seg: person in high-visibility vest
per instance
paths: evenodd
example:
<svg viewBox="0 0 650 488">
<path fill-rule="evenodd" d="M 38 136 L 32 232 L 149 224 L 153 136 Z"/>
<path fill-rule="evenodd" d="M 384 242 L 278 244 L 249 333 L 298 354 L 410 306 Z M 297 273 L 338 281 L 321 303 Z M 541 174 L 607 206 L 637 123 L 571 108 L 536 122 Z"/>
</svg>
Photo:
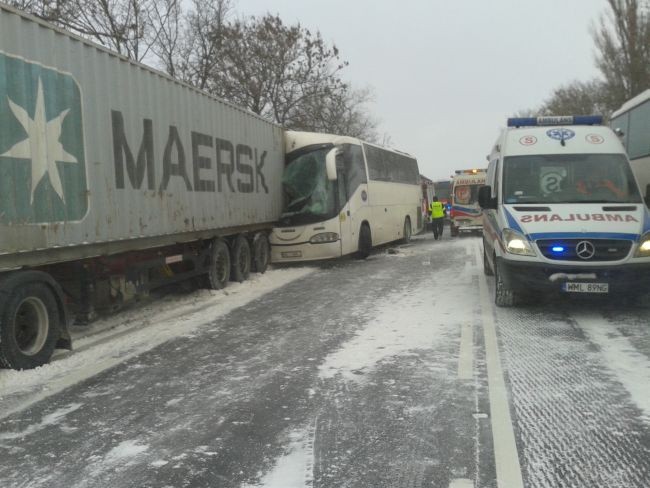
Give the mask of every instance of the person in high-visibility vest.
<svg viewBox="0 0 650 488">
<path fill-rule="evenodd" d="M 437 196 L 433 196 L 429 209 L 431 217 L 434 237 L 437 240 L 442 237 L 444 226 L 444 219 L 446 212 L 444 205 L 439 201 Z"/>
</svg>

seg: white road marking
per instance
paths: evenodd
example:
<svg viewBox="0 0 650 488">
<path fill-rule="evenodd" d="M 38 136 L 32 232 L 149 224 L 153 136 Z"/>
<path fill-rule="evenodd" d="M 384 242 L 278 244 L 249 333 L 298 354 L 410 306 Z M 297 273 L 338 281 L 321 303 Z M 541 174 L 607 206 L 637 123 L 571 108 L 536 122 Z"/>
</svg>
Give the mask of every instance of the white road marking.
<svg viewBox="0 0 650 488">
<path fill-rule="evenodd" d="M 473 328 L 471 324 L 465 324 L 461 326 L 460 347 L 458 365 L 458 379 L 472 379 L 473 377 L 473 332 Z"/>
<path fill-rule="evenodd" d="M 486 278 L 479 276 L 479 283 L 480 299 L 482 307 L 482 317 L 485 345 L 491 420 L 494 449 L 497 484 L 499 488 L 523 488 L 523 482 L 508 400 L 508 395 L 502 370 L 492 304 L 489 298 L 488 287 Z M 475 246 L 477 260 L 480 253 L 480 246 Z"/>
<path fill-rule="evenodd" d="M 472 480 L 468 479 L 455 479 L 453 480 L 452 480 L 449 488 L 474 488 L 474 483 Z"/>
</svg>

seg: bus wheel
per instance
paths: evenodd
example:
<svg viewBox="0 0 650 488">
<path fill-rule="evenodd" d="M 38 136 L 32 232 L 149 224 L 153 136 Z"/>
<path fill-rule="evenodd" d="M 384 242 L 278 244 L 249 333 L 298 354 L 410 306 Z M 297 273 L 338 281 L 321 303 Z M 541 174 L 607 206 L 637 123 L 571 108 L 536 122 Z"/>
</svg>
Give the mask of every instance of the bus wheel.
<svg viewBox="0 0 650 488">
<path fill-rule="evenodd" d="M 47 363 L 54 351 L 59 333 L 59 311 L 56 299 L 49 287 L 45 283 L 32 282 L 17 286 L 3 299 L 0 320 L 0 365 L 6 368 L 21 369 L 31 369 Z"/>
<path fill-rule="evenodd" d="M 242 282 L 249 278 L 251 267 L 251 250 L 247 239 L 242 234 L 236 237 L 232 247 L 232 252 L 231 259 L 232 263 L 231 278 L 232 281 Z"/>
<path fill-rule="evenodd" d="M 208 284 L 210 288 L 216 290 L 224 288 L 228 283 L 230 276 L 231 261 L 228 247 L 222 239 L 216 239 L 213 243 L 208 268 Z"/>
<path fill-rule="evenodd" d="M 402 242 L 406 244 L 410 242 L 411 240 L 412 234 L 412 230 L 410 218 L 407 216 L 404 221 L 403 236 Z"/>
<path fill-rule="evenodd" d="M 516 295 L 514 290 L 506 286 L 499 271 L 499 267 L 497 262 L 495 258 L 495 304 L 500 307 L 513 307 L 516 303 Z"/>
<path fill-rule="evenodd" d="M 368 224 L 363 224 L 360 229 L 359 238 L 359 244 L 358 248 L 357 257 L 361 259 L 364 259 L 368 257 L 372 249 L 372 241 L 371 230 Z"/>
<path fill-rule="evenodd" d="M 252 271 L 259 273 L 264 273 L 267 269 L 270 262 L 270 255 L 269 242 L 265 233 L 259 233 L 254 236 L 252 246 L 253 250 Z"/>
<path fill-rule="evenodd" d="M 452 223 L 450 225 L 450 233 L 452 237 L 457 237 L 459 234 L 459 228 Z"/>
<path fill-rule="evenodd" d="M 483 266 L 484 274 L 487 276 L 493 276 L 494 274 L 493 270 L 491 269 L 487 255 L 485 248 L 485 244 L 483 244 Z"/>
</svg>

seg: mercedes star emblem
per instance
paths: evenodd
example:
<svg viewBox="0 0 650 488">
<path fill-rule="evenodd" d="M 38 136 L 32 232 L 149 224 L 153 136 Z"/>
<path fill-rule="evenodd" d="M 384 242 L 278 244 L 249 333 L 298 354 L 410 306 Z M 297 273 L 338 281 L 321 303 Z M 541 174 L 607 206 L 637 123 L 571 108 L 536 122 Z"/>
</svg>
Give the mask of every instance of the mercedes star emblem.
<svg viewBox="0 0 650 488">
<path fill-rule="evenodd" d="M 576 246 L 576 253 L 581 259 L 586 260 L 590 259 L 594 256 L 596 251 L 594 246 L 591 242 L 587 241 L 580 241 Z"/>
</svg>

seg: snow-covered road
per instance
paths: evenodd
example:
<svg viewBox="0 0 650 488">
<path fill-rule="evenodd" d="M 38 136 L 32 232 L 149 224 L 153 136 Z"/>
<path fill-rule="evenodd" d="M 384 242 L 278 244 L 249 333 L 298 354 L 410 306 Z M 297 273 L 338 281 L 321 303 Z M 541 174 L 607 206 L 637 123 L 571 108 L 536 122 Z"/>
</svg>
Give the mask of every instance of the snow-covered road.
<svg viewBox="0 0 650 488">
<path fill-rule="evenodd" d="M 592 300 L 552 299 L 520 309 L 496 309 L 492 304 L 493 282 L 482 275 L 479 237 L 435 241 L 427 234 L 391 253 L 381 249 L 365 261 L 347 260 L 327 265 L 279 269 L 219 292 L 199 291 L 127 311 L 78 331 L 75 352 L 61 352 L 50 365 L 28 372 L 0 371 L 0 487 L 236 487 L 259 488 L 346 487 L 650 487 L 650 309 Z"/>
</svg>

